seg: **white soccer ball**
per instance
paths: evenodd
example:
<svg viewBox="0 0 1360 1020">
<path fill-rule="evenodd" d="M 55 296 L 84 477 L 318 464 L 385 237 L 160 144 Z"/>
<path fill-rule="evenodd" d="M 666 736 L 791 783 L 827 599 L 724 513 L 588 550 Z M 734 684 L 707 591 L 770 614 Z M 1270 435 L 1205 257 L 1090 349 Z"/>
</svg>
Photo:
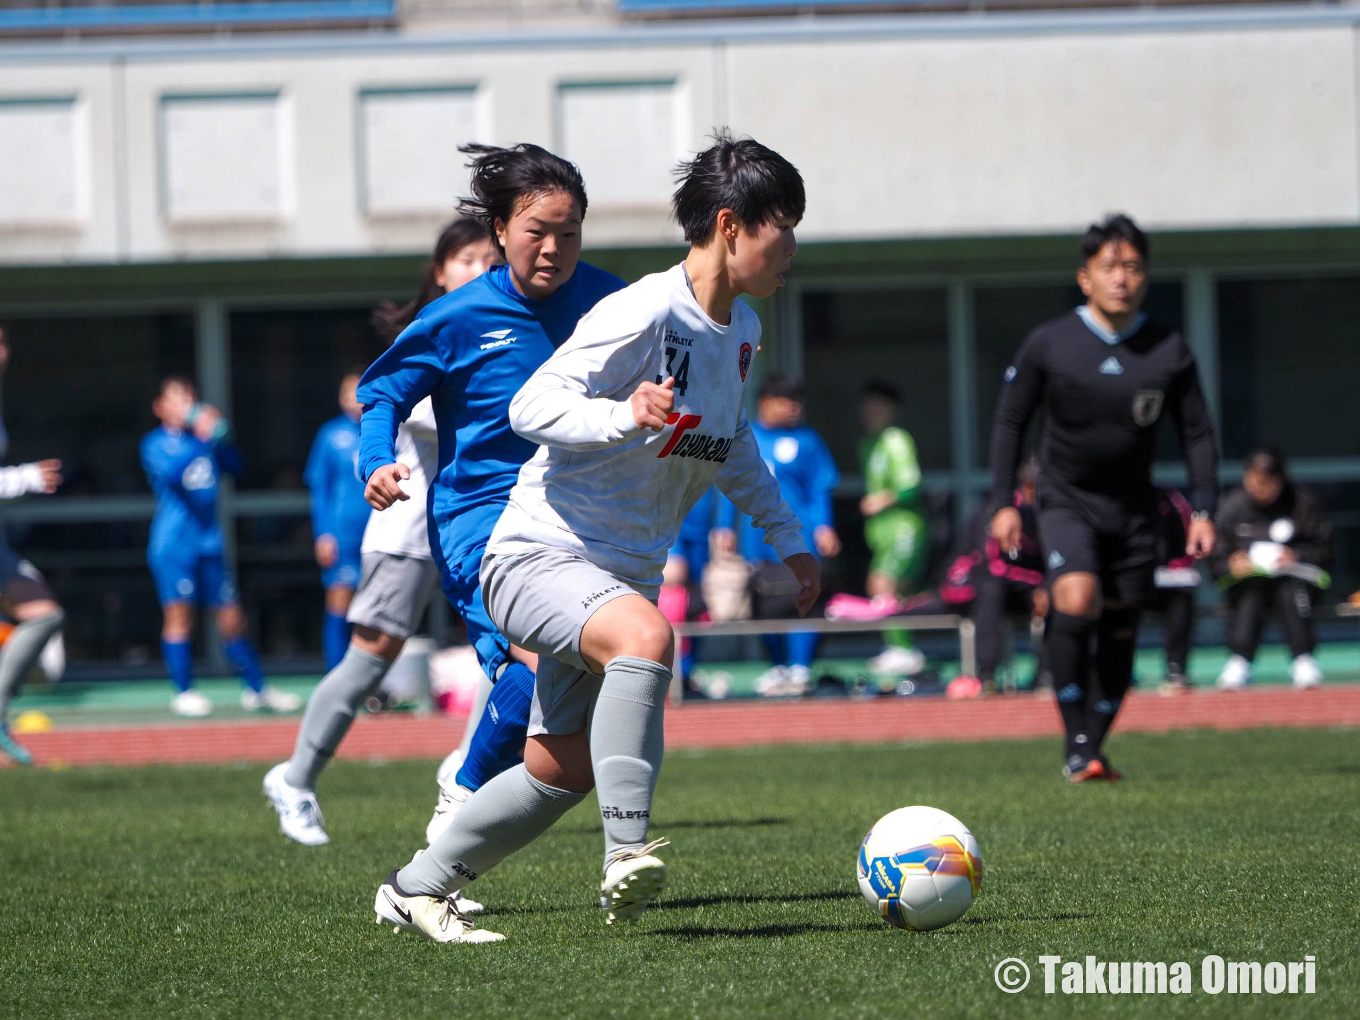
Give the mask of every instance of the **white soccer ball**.
<svg viewBox="0 0 1360 1020">
<path fill-rule="evenodd" d="M 863 897 L 876 914 L 896 927 L 919 931 L 935 930 L 956 921 L 965 914 L 980 893 L 983 867 L 979 844 L 964 824 L 947 812 L 927 806 L 911 806 L 892 811 L 877 822 L 865 836 L 858 855 L 857 878 Z"/>
</svg>

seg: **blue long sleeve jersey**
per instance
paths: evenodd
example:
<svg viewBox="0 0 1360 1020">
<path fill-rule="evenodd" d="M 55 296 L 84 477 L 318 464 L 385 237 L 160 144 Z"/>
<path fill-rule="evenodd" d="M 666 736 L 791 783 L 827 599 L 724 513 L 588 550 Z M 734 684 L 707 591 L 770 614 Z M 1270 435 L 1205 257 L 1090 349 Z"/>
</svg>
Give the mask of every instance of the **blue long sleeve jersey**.
<svg viewBox="0 0 1360 1020">
<path fill-rule="evenodd" d="M 313 536 L 334 535 L 342 545 L 348 543 L 358 548 L 372 508 L 364 500 L 365 483 L 359 477 L 360 425 L 342 414 L 322 425 L 311 448 L 304 474 L 304 482 L 310 490 Z"/>
<path fill-rule="evenodd" d="M 505 266 L 496 266 L 473 281 L 427 305 L 387 351 L 365 372 L 357 394 L 362 404 L 360 474 L 365 481 L 376 468 L 395 461 L 395 432 L 421 398 L 431 396 L 438 434 L 437 472 L 431 488 L 431 510 L 445 563 L 460 564 L 477 545 L 484 544 L 501 513 L 521 467 L 536 451 L 537 445 L 516 435 L 509 423 L 509 403 L 530 376 L 572 334 L 580 318 L 602 298 L 626 286 L 620 278 L 581 262 L 570 279 L 545 301 L 535 301 L 518 293 Z M 446 527 L 454 519 L 463 523 L 457 530 Z"/>
<path fill-rule="evenodd" d="M 238 476 L 244 466 L 239 450 L 224 440 L 208 443 L 183 430 L 162 426 L 147 434 L 141 442 L 141 460 L 156 501 L 148 548 L 148 557 L 193 560 L 200 556 L 221 554 L 222 534 L 216 513 L 221 473 Z"/>
<path fill-rule="evenodd" d="M 781 495 L 803 524 L 805 536 L 813 536 L 817 528 L 832 525 L 831 494 L 841 479 L 828 448 L 818 433 L 805 425 L 790 429 L 771 429 L 754 420 L 751 429 L 762 457 L 779 483 Z M 742 516 L 736 526 L 739 553 L 748 561 L 777 560 L 778 556 L 752 525 L 749 517 Z M 724 526 L 735 514 L 735 508 L 729 503 L 719 508 L 719 524 Z"/>
</svg>

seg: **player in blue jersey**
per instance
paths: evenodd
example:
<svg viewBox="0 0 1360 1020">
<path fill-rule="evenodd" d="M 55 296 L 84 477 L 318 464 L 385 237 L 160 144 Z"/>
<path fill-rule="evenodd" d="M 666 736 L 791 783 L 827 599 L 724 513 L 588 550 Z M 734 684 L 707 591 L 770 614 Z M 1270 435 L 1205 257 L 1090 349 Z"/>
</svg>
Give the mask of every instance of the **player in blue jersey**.
<svg viewBox="0 0 1360 1020">
<path fill-rule="evenodd" d="M 338 400 L 343 413 L 323 424 L 312 445 L 303 478 L 311 493 L 311 509 L 316 561 L 321 568 L 326 602 L 322 638 L 327 670 L 334 669 L 344 655 L 349 641 L 349 627 L 346 616 L 360 577 L 362 540 L 371 510 L 364 498 L 364 485 L 358 475 L 360 406 L 355 396 L 362 368 L 347 373 L 341 380 Z"/>
<path fill-rule="evenodd" d="M 236 588 L 223 561 L 223 535 L 216 515 L 220 473 L 239 474 L 243 463 L 238 449 L 226 439 L 230 426 L 215 407 L 197 402 L 195 385 L 187 378 L 172 376 L 163 380 L 151 410 L 163 424 L 142 438 L 141 459 L 156 501 L 147 556 L 164 614 L 161 649 L 176 692 L 171 708 L 179 716 L 204 716 L 212 713 L 211 701 L 193 687 L 191 638 L 195 605 L 216 608 L 216 621 L 226 656 L 243 681 L 242 704 L 247 710 L 297 711 L 301 699 L 265 685 L 258 657 L 249 639 Z"/>
<path fill-rule="evenodd" d="M 783 372 L 772 372 L 762 379 L 758 393 L 757 416 L 751 427 L 762 457 L 779 483 L 781 495 L 804 525 L 819 559 L 838 555 L 842 545 L 833 524 L 831 496 L 841 477 L 822 437 L 803 423 L 803 389 L 799 382 Z M 755 615 L 766 620 L 799 616 L 794 605 L 800 585 L 747 516 L 736 522 L 736 546 L 741 556 L 756 567 L 752 580 Z M 801 694 L 811 686 L 811 666 L 819 641 L 816 632 L 797 632 L 784 635 L 766 635 L 763 640 L 771 657 L 771 668 L 757 680 L 757 690 L 765 695 Z M 724 501 L 729 521 L 735 509 Z"/>
<path fill-rule="evenodd" d="M 509 403 L 529 376 L 570 336 L 580 318 L 603 297 L 625 286 L 617 277 L 578 261 L 587 202 L 583 180 L 575 166 L 535 145 L 523 144 L 506 149 L 472 145 L 471 194 L 461 207 L 487 224 L 504 264 L 427 306 L 364 376 L 359 388 L 362 416 L 361 475 L 366 478 L 368 501 L 380 511 L 407 497 L 400 486 L 410 473 L 394 456 L 393 436 L 419 400 L 431 397 L 438 433 L 437 470 L 430 496 L 433 548 L 445 593 L 462 616 L 485 673 L 497 682 L 461 767 L 451 781 L 441 782 L 440 800 L 426 835 L 434 839 L 469 795 L 494 776 L 522 759 L 537 657 L 512 647 L 486 615 L 478 575 L 486 543 L 523 465 L 537 448 L 510 429 Z"/>
</svg>

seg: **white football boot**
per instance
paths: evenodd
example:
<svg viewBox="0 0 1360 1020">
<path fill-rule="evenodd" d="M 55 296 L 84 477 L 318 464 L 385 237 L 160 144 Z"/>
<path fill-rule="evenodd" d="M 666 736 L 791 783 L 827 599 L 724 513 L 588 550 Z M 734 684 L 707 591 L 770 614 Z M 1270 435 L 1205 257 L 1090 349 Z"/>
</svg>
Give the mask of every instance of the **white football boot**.
<svg viewBox="0 0 1360 1020">
<path fill-rule="evenodd" d="M 615 851 L 605 869 L 601 890 L 601 906 L 605 913 L 606 924 L 612 925 L 617 921 L 636 921 L 655 898 L 663 891 L 667 876 L 666 864 L 652 854 L 656 850 L 669 844 L 669 840 L 659 839 L 640 847 Z"/>
<path fill-rule="evenodd" d="M 302 699 L 297 695 L 279 690 L 270 686 L 265 686 L 258 692 L 247 689 L 242 691 L 241 698 L 242 708 L 250 712 L 270 712 L 284 714 L 296 712 L 302 708 Z"/>
<path fill-rule="evenodd" d="M 1323 672 L 1313 656 L 1309 654 L 1304 654 L 1294 658 L 1291 665 L 1291 676 L 1293 688 L 1301 690 L 1312 688 L 1320 685 L 1324 678 Z"/>
<path fill-rule="evenodd" d="M 1234 654 L 1230 657 L 1217 678 L 1216 685 L 1220 690 L 1234 691 L 1243 689 L 1250 682 L 1252 671 L 1252 663 L 1242 656 Z"/>
<path fill-rule="evenodd" d="M 454 898 L 404 893 L 397 885 L 398 868 L 394 870 L 380 886 L 375 897 L 376 923 L 392 923 L 394 932 L 407 931 L 440 943 L 484 943 L 502 941 L 504 935 L 475 927 L 471 918 L 458 909 Z"/>
<path fill-rule="evenodd" d="M 869 669 L 876 675 L 897 676 L 912 676 L 922 671 L 926 664 L 926 658 L 918 648 L 904 648 L 897 646 L 889 646 L 868 662 Z"/>
<path fill-rule="evenodd" d="M 196 689 L 191 688 L 174 695 L 171 702 L 171 709 L 174 714 L 183 717 L 196 718 L 209 716 L 212 712 L 213 708 L 212 702 L 204 695 Z"/>
<path fill-rule="evenodd" d="M 290 839 L 307 846 L 319 846 L 330 842 L 324 827 L 324 820 L 314 792 L 289 785 L 284 778 L 289 762 L 283 762 L 272 768 L 264 777 L 263 788 L 265 794 L 277 812 L 282 833 Z"/>
</svg>

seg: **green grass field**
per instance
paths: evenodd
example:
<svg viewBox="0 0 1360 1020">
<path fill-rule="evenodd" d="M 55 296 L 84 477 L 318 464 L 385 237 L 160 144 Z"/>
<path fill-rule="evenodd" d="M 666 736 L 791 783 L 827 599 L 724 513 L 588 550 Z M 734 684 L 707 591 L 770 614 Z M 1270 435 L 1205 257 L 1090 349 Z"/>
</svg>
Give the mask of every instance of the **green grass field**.
<svg viewBox="0 0 1360 1020">
<path fill-rule="evenodd" d="M 432 804 L 432 763 L 333 766 L 320 785 L 333 844 L 310 850 L 284 841 L 258 789 L 264 767 L 0 772 L 0 858 L 6 869 L 0 921 L 0 1015 L 22 1017 L 693 1017 L 1354 1016 L 1360 994 L 1359 735 L 1353 732 L 1261 732 L 1115 737 L 1111 749 L 1130 778 L 1122 784 L 1069 788 L 1059 780 L 1054 741 L 671 754 L 658 793 L 653 834 L 670 838 L 671 886 L 641 923 L 620 931 L 605 928 L 595 898 L 601 844 L 593 797 L 542 840 L 476 884 L 486 925 L 508 935 L 498 946 L 440 947 L 375 926 L 371 906 L 377 883 L 414 850 Z M 873 917 L 855 888 L 853 859 L 864 831 L 881 813 L 910 803 L 928 803 L 958 814 L 978 836 L 986 866 L 983 896 L 961 922 L 933 934 L 898 932 Z M 1043 994 L 1040 954 L 1080 960 L 1090 953 L 1104 960 L 1189 961 L 1197 990 L 1188 996 L 1069 996 Z M 1199 989 L 1199 960 L 1212 952 L 1230 960 L 1289 962 L 1316 955 L 1316 995 L 1211 996 Z M 1023 958 L 1037 975 L 1028 990 L 1007 996 L 994 987 L 993 968 L 1005 957 Z"/>
</svg>

